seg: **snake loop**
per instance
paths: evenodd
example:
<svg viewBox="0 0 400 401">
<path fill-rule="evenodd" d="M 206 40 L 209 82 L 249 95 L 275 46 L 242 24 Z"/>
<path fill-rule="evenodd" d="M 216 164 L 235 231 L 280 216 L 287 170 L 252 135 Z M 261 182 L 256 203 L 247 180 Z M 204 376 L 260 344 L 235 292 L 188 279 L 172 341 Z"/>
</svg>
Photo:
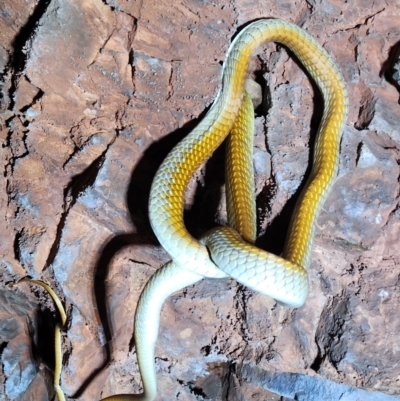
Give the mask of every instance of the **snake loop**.
<svg viewBox="0 0 400 401">
<path fill-rule="evenodd" d="M 109 401 L 135 400 L 150 401 L 156 397 L 157 387 L 154 359 L 154 349 L 158 331 L 160 310 L 165 299 L 174 292 L 205 277 L 232 277 L 241 283 L 292 307 L 298 307 L 304 304 L 308 292 L 307 273 L 310 261 L 316 219 L 337 175 L 340 140 L 347 113 L 347 95 L 342 76 L 326 51 L 310 36 L 296 25 L 279 20 L 267 19 L 254 22 L 241 31 L 230 46 L 223 69 L 221 89 L 208 113 L 195 129 L 173 149 L 163 162 L 156 174 L 151 189 L 149 207 L 150 222 L 159 242 L 172 257 L 172 261 L 157 271 L 149 281 L 140 297 L 135 318 L 135 340 L 144 393 L 140 395 L 125 395 L 109 397 Z M 227 206 L 229 224 L 234 228 L 222 227 L 216 228 L 205 234 L 199 241 L 192 237 L 184 225 L 183 216 L 185 190 L 191 176 L 222 142 L 234 126 L 245 131 L 249 129 L 248 116 L 254 113 L 249 108 L 243 88 L 250 57 L 257 45 L 271 41 L 282 43 L 292 51 L 306 68 L 321 90 L 324 100 L 324 111 L 315 144 L 312 170 L 309 180 L 298 201 L 290 225 L 282 258 L 272 255 L 251 245 L 255 238 L 255 210 L 249 187 L 242 183 L 253 181 L 252 169 L 247 166 L 253 162 L 245 151 L 234 156 L 228 154 L 227 167 Z M 235 145 L 230 145 L 228 153 L 233 152 Z M 244 180 L 241 174 L 247 170 Z"/>
</svg>

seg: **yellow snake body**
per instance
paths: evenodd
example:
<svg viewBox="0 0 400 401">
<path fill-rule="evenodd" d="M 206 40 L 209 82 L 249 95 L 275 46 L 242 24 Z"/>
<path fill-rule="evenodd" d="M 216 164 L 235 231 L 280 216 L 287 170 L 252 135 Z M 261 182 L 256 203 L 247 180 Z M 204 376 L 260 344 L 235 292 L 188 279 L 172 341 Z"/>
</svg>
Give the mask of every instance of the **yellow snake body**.
<svg viewBox="0 0 400 401">
<path fill-rule="evenodd" d="M 263 43 L 271 41 L 282 43 L 294 52 L 316 82 L 324 96 L 325 108 L 315 145 L 313 166 L 310 179 L 294 213 L 284 253 L 283 259 L 267 258 L 264 270 L 275 271 L 276 262 L 279 266 L 275 282 L 282 286 L 282 290 L 291 295 L 292 300 L 279 299 L 290 306 L 299 306 L 303 304 L 307 294 L 306 287 L 306 270 L 309 265 L 316 218 L 320 210 L 337 173 L 341 133 L 347 111 L 347 99 L 345 87 L 340 73 L 324 49 L 311 37 L 297 26 L 283 21 L 268 19 L 255 22 L 246 27 L 235 39 L 229 49 L 223 70 L 223 80 L 222 87 L 213 105 L 205 117 L 195 129 L 173 149 L 161 165 L 152 184 L 149 207 L 150 220 L 154 231 L 161 244 L 171 256 L 176 264 L 202 276 L 212 277 L 216 275 L 217 271 L 209 255 L 209 249 L 191 236 L 185 227 L 183 219 L 184 197 L 187 184 L 192 175 L 228 135 L 237 117 L 242 101 L 244 83 L 250 58 L 255 48 Z M 242 278 L 240 274 L 233 278 L 246 285 L 247 276 L 246 269 Z M 249 254 L 257 255 L 259 251 L 256 247 L 248 248 Z M 219 266 L 227 275 L 232 276 L 232 272 L 223 268 Z M 243 189 L 239 187 L 235 190 L 239 192 Z"/>
<path fill-rule="evenodd" d="M 148 282 L 138 304 L 135 320 L 135 340 L 144 393 L 140 395 L 123 395 L 106 398 L 111 401 L 134 400 L 152 401 L 157 395 L 157 386 L 154 359 L 154 348 L 157 337 L 161 307 L 166 298 L 174 292 L 205 277 L 220 277 L 231 276 L 241 283 L 289 306 L 296 307 L 303 305 L 308 292 L 307 271 L 309 266 L 316 219 L 337 174 L 341 133 L 347 114 L 347 94 L 341 74 L 325 50 L 305 32 L 293 24 L 277 20 L 268 19 L 254 22 L 241 31 L 231 45 L 224 64 L 222 87 L 214 103 L 205 117 L 193 131 L 173 149 L 161 165 L 154 179 L 150 193 L 149 214 L 152 227 L 161 244 L 172 257 L 172 261 L 157 272 Z M 250 57 L 257 46 L 270 41 L 282 43 L 292 50 L 316 82 L 324 97 L 324 112 L 315 143 L 313 167 L 310 178 L 296 206 L 287 237 L 283 257 L 272 255 L 251 245 L 256 235 L 255 207 L 252 170 L 251 143 L 245 146 L 249 139 L 244 133 L 250 130 L 253 111 L 249 106 L 249 100 L 243 89 Z M 226 227 L 213 229 L 198 241 L 190 235 L 184 224 L 183 217 L 185 190 L 192 175 L 231 132 L 239 132 L 238 139 L 229 139 L 227 165 L 227 201 L 228 221 L 233 228 Z"/>
<path fill-rule="evenodd" d="M 256 239 L 257 229 L 257 223 L 254 181 L 253 153 L 254 135 L 254 108 L 250 96 L 244 91 L 242 107 L 240 109 L 230 134 L 227 139 L 226 154 L 226 199 L 227 207 L 228 225 L 237 231 L 240 235 L 242 239 L 250 243 L 254 243 Z"/>
</svg>

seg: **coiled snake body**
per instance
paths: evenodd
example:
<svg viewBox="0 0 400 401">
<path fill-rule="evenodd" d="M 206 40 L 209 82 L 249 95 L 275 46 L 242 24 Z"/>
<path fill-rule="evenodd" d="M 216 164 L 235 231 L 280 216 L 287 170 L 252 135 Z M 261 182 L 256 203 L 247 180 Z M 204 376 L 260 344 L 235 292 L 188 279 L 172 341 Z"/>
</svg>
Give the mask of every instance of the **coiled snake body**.
<svg viewBox="0 0 400 401">
<path fill-rule="evenodd" d="M 174 148 L 161 165 L 152 184 L 149 207 L 149 214 L 152 227 L 160 243 L 172 257 L 172 261 L 154 274 L 146 286 L 139 301 L 135 321 L 135 342 L 144 391 L 142 395 L 123 395 L 106 398 L 113 401 L 135 399 L 152 400 L 156 397 L 157 389 L 154 361 L 154 349 L 158 331 L 160 311 L 164 300 L 174 292 L 198 281 L 204 277 L 233 277 L 239 282 L 288 306 L 298 307 L 304 304 L 308 292 L 307 273 L 310 261 L 316 219 L 337 174 L 341 133 L 347 114 L 347 94 L 341 74 L 325 50 L 311 37 L 296 25 L 278 20 L 268 19 L 254 22 L 241 31 L 230 46 L 223 69 L 222 88 L 207 115 L 191 133 Z M 247 183 L 253 183 L 251 149 L 246 143 L 252 144 L 247 133 L 252 124 L 253 112 L 248 96 L 244 91 L 244 83 L 250 58 L 255 48 L 261 44 L 270 41 L 282 43 L 293 51 L 315 81 L 324 96 L 324 112 L 315 143 L 311 175 L 294 211 L 282 257 L 276 256 L 254 247 L 256 221 L 253 190 Z M 227 208 L 230 227 L 219 227 L 206 234 L 198 241 L 189 234 L 183 222 L 184 195 L 187 185 L 192 175 L 222 142 L 231 130 L 235 133 L 229 141 L 227 153 Z"/>
</svg>

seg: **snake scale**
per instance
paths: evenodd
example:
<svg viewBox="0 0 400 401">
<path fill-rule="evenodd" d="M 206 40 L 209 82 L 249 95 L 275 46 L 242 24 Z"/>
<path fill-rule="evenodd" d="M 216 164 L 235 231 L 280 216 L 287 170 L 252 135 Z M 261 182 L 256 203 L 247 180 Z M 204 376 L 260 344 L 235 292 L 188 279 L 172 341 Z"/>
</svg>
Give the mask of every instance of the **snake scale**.
<svg viewBox="0 0 400 401">
<path fill-rule="evenodd" d="M 162 305 L 171 294 L 206 277 L 217 278 L 230 276 L 247 287 L 273 298 L 286 306 L 299 307 L 304 304 L 308 291 L 307 271 L 310 262 L 316 219 L 337 175 L 340 141 L 347 114 L 348 102 L 344 81 L 338 69 L 328 54 L 311 36 L 294 24 L 274 19 L 262 19 L 249 24 L 234 39 L 228 51 L 222 73 L 222 86 L 211 108 L 196 128 L 173 149 L 160 166 L 153 181 L 150 194 L 149 213 L 151 225 L 160 243 L 173 259 L 156 272 L 146 285 L 139 300 L 135 317 L 135 342 L 139 367 L 143 385 L 143 393 L 114 395 L 103 399 L 110 401 L 127 401 L 131 400 L 152 401 L 157 395 L 157 387 L 154 354 Z M 305 187 L 298 200 L 291 221 L 282 257 L 266 252 L 252 245 L 256 238 L 256 216 L 252 159 L 254 112 L 249 95 L 244 90 L 244 84 L 251 55 L 258 46 L 267 42 L 278 42 L 289 48 L 305 67 L 318 86 L 324 97 L 324 111 L 315 142 L 311 174 Z M 228 220 L 229 226 L 214 228 L 197 240 L 187 231 L 183 219 L 185 190 L 192 175 L 228 136 L 226 163 L 226 191 Z"/>
</svg>

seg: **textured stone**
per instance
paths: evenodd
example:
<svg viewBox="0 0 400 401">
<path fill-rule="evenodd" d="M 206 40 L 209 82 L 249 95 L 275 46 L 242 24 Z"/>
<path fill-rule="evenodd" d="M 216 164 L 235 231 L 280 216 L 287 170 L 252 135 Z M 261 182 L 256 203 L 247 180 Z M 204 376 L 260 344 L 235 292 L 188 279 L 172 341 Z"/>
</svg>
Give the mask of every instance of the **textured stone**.
<svg viewBox="0 0 400 401">
<path fill-rule="evenodd" d="M 309 277 L 311 289 L 305 306 L 296 310 L 288 309 L 227 279 L 204 280 L 170 297 L 163 308 L 155 358 L 160 392 L 158 399 L 201 400 L 330 400 L 400 400 L 399 373 L 399 246 L 399 93 L 393 66 L 398 60 L 399 10 L 395 2 L 356 1 L 296 1 L 238 0 L 234 2 L 185 1 L 61 0 L 47 1 L 4 0 L 0 11 L 0 229 L 0 399 L 45 400 L 53 398 L 51 340 L 56 317 L 52 303 L 44 291 L 25 283 L 11 290 L 7 284 L 27 274 L 48 281 L 68 308 L 69 324 L 63 336 L 64 363 L 61 383 L 68 397 L 90 400 L 117 393 L 140 392 L 141 388 L 133 338 L 133 320 L 137 301 L 148 278 L 170 258 L 158 245 L 148 221 L 148 195 L 155 172 L 167 153 L 199 122 L 219 91 L 222 61 L 234 35 L 248 22 L 267 16 L 294 22 L 311 34 L 335 59 L 347 84 L 350 103 L 348 122 L 342 138 L 339 177 L 319 216 Z M 271 43 L 259 48 L 250 63 L 249 77 L 262 86 L 263 100 L 256 110 L 255 164 L 259 238 L 256 245 L 280 255 L 294 204 L 309 173 L 313 142 L 323 112 L 321 95 L 297 60 L 282 46 Z M 185 201 L 185 222 L 195 237 L 212 227 L 226 222 L 223 163 L 224 151 L 219 149 L 191 180 Z"/>
<path fill-rule="evenodd" d="M 0 397 L 3 399 L 15 399 L 25 393 L 37 374 L 37 363 L 32 352 L 32 342 L 31 335 L 35 325 L 34 313 L 37 305 L 33 297 L 22 294 L 18 294 L 4 286 L 4 284 L 0 282 L 0 343 L 2 344 L 1 361 L 1 380 Z M 4 280 L 8 273 L 0 265 L 0 277 Z"/>
<path fill-rule="evenodd" d="M 245 365 L 239 371 L 239 376 L 241 380 L 249 382 L 257 386 L 274 392 L 283 396 L 287 400 L 312 401 L 326 400 L 327 401 L 356 401 L 360 400 L 367 401 L 393 401 L 398 400 L 398 397 L 376 392 L 370 392 L 343 385 L 313 376 L 289 373 L 273 373 L 263 371 L 254 366 Z"/>
</svg>

